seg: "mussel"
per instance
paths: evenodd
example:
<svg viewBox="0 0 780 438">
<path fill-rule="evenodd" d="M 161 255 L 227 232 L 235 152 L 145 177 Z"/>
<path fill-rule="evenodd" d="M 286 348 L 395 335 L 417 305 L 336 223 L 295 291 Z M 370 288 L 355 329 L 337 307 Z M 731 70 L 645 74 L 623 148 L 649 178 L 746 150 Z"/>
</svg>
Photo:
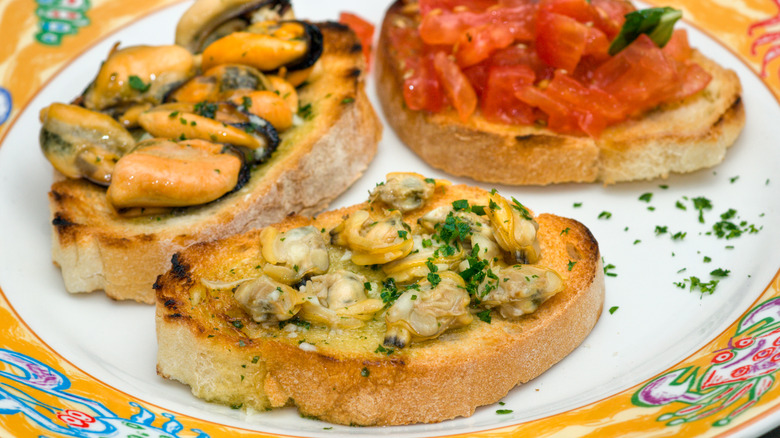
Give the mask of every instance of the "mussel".
<svg viewBox="0 0 780 438">
<path fill-rule="evenodd" d="M 109 185 L 116 162 L 136 145 L 134 138 L 123 126 L 108 115 L 73 105 L 55 103 L 41 110 L 40 117 L 42 124 L 39 141 L 44 154 L 56 169 L 69 178 L 84 178 L 104 186 Z"/>
<path fill-rule="evenodd" d="M 89 109 L 119 113 L 123 112 L 136 104 L 150 103 L 159 104 L 173 90 L 193 76 L 195 72 L 195 63 L 193 55 L 182 47 L 174 45 L 165 46 L 134 46 L 112 51 L 101 67 L 96 77 L 79 100 L 80 104 Z"/>
<path fill-rule="evenodd" d="M 242 180 L 242 173 L 246 171 L 242 155 L 232 148 L 202 140 L 185 140 L 177 143 L 168 140 L 155 138 L 140 142 L 132 151 L 121 158 L 114 167 L 111 184 L 108 189 L 106 198 L 118 210 L 137 207 L 177 207 L 197 205 L 210 202 L 235 189 Z"/>
<path fill-rule="evenodd" d="M 323 47 L 322 34 L 316 26 L 302 21 L 289 20 L 291 21 L 268 21 L 253 24 L 244 31 L 231 33 L 213 42 L 204 49 L 202 55 L 202 68 L 206 70 L 214 66 L 225 64 L 242 64 L 252 66 L 263 72 L 276 72 L 283 68 L 286 72 L 301 71 L 313 66 L 322 54 Z"/>
<path fill-rule="evenodd" d="M 199 0 L 192 5 L 182 16 L 177 24 L 175 42 L 194 53 L 200 53 L 210 44 L 220 38 L 233 32 L 245 30 L 251 23 L 261 21 L 290 19 L 294 18 L 292 7 L 289 0 Z"/>
<path fill-rule="evenodd" d="M 235 146 L 246 152 L 246 161 L 255 164 L 266 160 L 279 144 L 279 135 L 271 123 L 251 113 L 239 111 L 233 104 L 211 104 L 207 102 L 195 105 L 180 103 L 166 104 L 155 107 L 138 116 L 138 124 L 152 136 L 171 139 L 198 139 Z"/>
</svg>

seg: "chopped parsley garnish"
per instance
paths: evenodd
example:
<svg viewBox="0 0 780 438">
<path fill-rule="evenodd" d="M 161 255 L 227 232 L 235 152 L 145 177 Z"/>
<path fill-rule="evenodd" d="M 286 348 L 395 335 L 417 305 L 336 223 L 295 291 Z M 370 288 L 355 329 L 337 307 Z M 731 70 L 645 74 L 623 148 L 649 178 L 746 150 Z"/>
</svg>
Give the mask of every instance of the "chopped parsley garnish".
<svg viewBox="0 0 780 438">
<path fill-rule="evenodd" d="M 667 185 L 659 185 L 659 189 L 660 188 L 665 190 L 669 188 L 669 186 Z"/>
<path fill-rule="evenodd" d="M 572 271 L 573 267 L 575 266 L 577 262 L 569 260 L 567 266 L 568 271 Z"/>
<path fill-rule="evenodd" d="M 573 206 L 574 208 L 578 208 L 582 206 L 582 203 L 580 202 L 576 203 L 574 203 Z"/>
<path fill-rule="evenodd" d="M 689 283 L 690 291 L 697 289 L 703 294 L 706 293 L 712 294 L 715 290 L 720 280 L 713 280 L 709 282 L 702 282 L 697 276 L 692 276 L 687 279 L 683 281 Z M 685 286 L 683 282 L 678 283 L 674 283 L 679 287 L 684 288 Z"/>
<path fill-rule="evenodd" d="M 431 284 L 435 288 L 441 281 L 440 275 L 436 273 L 432 272 L 431 272 L 427 274 L 427 279 Z"/>
<path fill-rule="evenodd" d="M 614 314 L 619 308 L 619 306 L 614 306 L 610 308 L 609 311 L 610 314 Z"/>
<path fill-rule="evenodd" d="M 617 276 L 617 273 L 611 272 L 610 271 L 616 268 L 616 266 L 612 264 L 606 264 L 603 269 L 604 273 L 606 276 L 615 277 Z"/>
<path fill-rule="evenodd" d="M 408 232 L 405 230 L 398 230 L 397 232 L 399 237 L 402 239 L 406 240 L 407 238 Z"/>
<path fill-rule="evenodd" d="M 299 107 L 297 114 L 302 118 L 305 120 L 309 120 L 311 119 L 313 115 L 313 111 L 311 103 L 307 103 L 306 105 L 300 106 Z"/>
<path fill-rule="evenodd" d="M 388 355 L 392 354 L 394 351 L 395 350 L 386 348 L 380 344 L 379 344 L 377 348 L 374 352 L 377 353 L 384 353 Z"/>
<path fill-rule="evenodd" d="M 488 309 L 477 313 L 477 317 L 482 321 L 487 323 L 491 323 L 492 320 L 491 315 L 491 311 Z"/>
<path fill-rule="evenodd" d="M 306 330 L 309 330 L 311 327 L 311 323 L 308 321 L 300 319 L 296 316 L 284 321 L 279 321 L 278 325 L 279 329 L 283 329 L 287 324 L 293 324 Z"/>
<path fill-rule="evenodd" d="M 430 184 L 435 184 L 435 180 L 432 178 L 425 178 L 424 181 Z"/>
<path fill-rule="evenodd" d="M 217 104 L 205 101 L 201 101 L 203 102 L 196 103 L 194 107 L 194 112 L 199 115 L 207 118 L 214 119 L 217 111 Z"/>
<path fill-rule="evenodd" d="M 250 109 L 253 105 L 252 99 L 248 96 L 243 96 L 242 99 L 242 106 L 244 111 L 249 111 Z"/>
<path fill-rule="evenodd" d="M 641 240 L 640 239 L 636 239 L 633 243 L 635 245 L 639 244 L 640 242 L 641 244 Z"/>
<path fill-rule="evenodd" d="M 602 211 L 598 216 L 599 219 L 610 219 L 612 215 L 613 214 L 607 211 Z"/>
<path fill-rule="evenodd" d="M 703 214 L 704 210 L 712 210 L 712 205 L 710 200 L 706 198 L 702 197 L 698 197 L 692 199 L 695 209 L 699 211 L 699 222 L 704 224 Z"/>
<path fill-rule="evenodd" d="M 354 98 L 350 97 L 346 97 L 348 98 L 344 98 L 341 102 L 342 104 L 346 104 L 354 102 Z"/>
<path fill-rule="evenodd" d="M 687 208 L 682 202 L 678 200 L 675 205 L 676 207 L 677 208 L 683 210 L 687 210 Z"/>
<path fill-rule="evenodd" d="M 530 213 L 518 200 L 513 197 L 511 198 L 513 203 L 512 207 L 519 211 L 522 217 L 527 220 L 532 220 Z"/>
<path fill-rule="evenodd" d="M 471 211 L 475 214 L 479 216 L 483 216 L 486 214 L 484 206 L 476 205 L 472 205 L 471 207 Z"/>
<path fill-rule="evenodd" d="M 509 414 L 513 412 L 513 410 L 505 409 L 500 409 L 496 410 L 496 413 L 500 415 Z"/>
<path fill-rule="evenodd" d="M 453 210 L 458 211 L 468 210 L 469 206 L 468 200 L 462 199 L 461 200 L 457 200 L 452 202 Z"/>
<path fill-rule="evenodd" d="M 457 241 L 465 241 L 466 238 L 471 235 L 471 227 L 469 223 L 462 219 L 455 216 L 450 212 L 443 223 L 438 224 L 434 227 L 438 232 L 437 237 L 444 243 L 453 243 Z"/>
<path fill-rule="evenodd" d="M 739 176 L 735 176 L 730 178 L 730 183 L 732 183 L 732 184 L 738 180 L 739 178 Z"/>
<path fill-rule="evenodd" d="M 394 278 L 390 277 L 382 283 L 382 288 L 380 296 L 384 304 L 391 303 L 395 301 L 401 294 L 396 285 Z"/>
<path fill-rule="evenodd" d="M 656 226 L 655 229 L 655 233 L 656 235 L 660 235 L 668 232 L 668 226 Z"/>
<path fill-rule="evenodd" d="M 479 285 L 484 280 L 487 275 L 484 269 L 490 265 L 488 261 L 479 259 L 478 254 L 480 249 L 479 245 L 475 245 L 472 249 L 470 256 L 467 258 L 468 268 L 460 272 L 459 274 L 466 284 L 466 289 L 470 296 L 476 297 Z"/>
<path fill-rule="evenodd" d="M 364 377 L 368 377 L 370 374 L 370 372 L 367 367 L 363 367 L 361 371 L 361 376 Z"/>
<path fill-rule="evenodd" d="M 372 290 L 372 286 L 370 282 L 365 282 L 364 285 L 364 289 L 368 291 L 370 291 Z"/>
<path fill-rule="evenodd" d="M 233 326 L 239 329 L 243 328 L 244 326 L 244 324 L 239 320 L 234 320 L 230 322 Z"/>
<path fill-rule="evenodd" d="M 560 232 L 560 235 L 568 234 L 570 230 L 570 228 L 568 227 L 564 229 Z"/>
<path fill-rule="evenodd" d="M 704 256 L 703 261 L 704 263 L 708 263 L 711 262 L 712 259 L 709 257 L 708 256 Z"/>
<path fill-rule="evenodd" d="M 671 236 L 672 238 L 672 240 L 681 240 L 685 238 L 687 234 L 687 232 L 677 232 Z"/>
<path fill-rule="evenodd" d="M 145 92 L 151 87 L 151 83 L 145 83 L 140 77 L 135 75 L 131 75 L 128 79 L 129 86 L 136 91 Z"/>
<path fill-rule="evenodd" d="M 721 268 L 719 268 L 710 272 L 710 275 L 717 277 L 726 277 L 730 274 L 730 270 L 725 270 Z"/>
<path fill-rule="evenodd" d="M 651 201 L 653 194 L 649 192 L 643 194 L 637 198 L 641 201 L 647 202 L 648 203 Z"/>
</svg>

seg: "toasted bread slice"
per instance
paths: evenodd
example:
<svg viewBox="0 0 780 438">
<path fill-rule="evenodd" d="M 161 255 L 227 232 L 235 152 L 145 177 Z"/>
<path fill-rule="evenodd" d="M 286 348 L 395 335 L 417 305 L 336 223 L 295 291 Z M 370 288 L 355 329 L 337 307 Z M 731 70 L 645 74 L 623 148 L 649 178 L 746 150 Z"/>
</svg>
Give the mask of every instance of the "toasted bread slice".
<svg viewBox="0 0 780 438">
<path fill-rule="evenodd" d="M 477 406 L 496 402 L 516 386 L 535 378 L 570 353 L 584 340 L 600 316 L 604 298 L 604 276 L 597 242 L 587 228 L 577 221 L 547 214 L 536 216 L 541 253 L 538 265 L 554 269 L 564 280 L 563 289 L 539 306 L 535 312 L 510 321 L 494 313 L 491 323 L 478 319 L 459 329 L 451 329 L 435 339 L 415 343 L 393 351 L 383 343 L 385 320 L 381 314 L 361 328 L 333 330 L 312 323 L 310 327 L 254 322 L 232 294 L 235 280 L 258 276 L 263 262 L 259 230 L 217 241 L 194 245 L 174 255 L 172 269 L 157 280 L 157 305 L 158 375 L 188 384 L 196 396 L 212 402 L 261 410 L 296 405 L 301 414 L 340 424 L 359 425 L 393 425 L 436 422 L 472 414 Z M 447 186 L 438 189 L 426 205 L 402 216 L 410 224 L 429 211 L 465 198 L 472 204 L 487 205 L 487 192 L 475 187 Z M 367 204 L 322 213 L 314 219 L 295 215 L 274 226 L 281 231 L 311 224 L 326 235 L 344 219 Z"/>
<path fill-rule="evenodd" d="M 377 91 L 386 119 L 402 141 L 429 164 L 452 174 L 489 182 L 524 185 L 542 185 L 567 182 L 600 182 L 609 183 L 667 177 L 670 172 L 684 173 L 713 166 L 723 161 L 727 149 L 735 142 L 745 123 L 740 82 L 736 74 L 695 51 L 692 58 L 713 77 L 706 89 L 680 102 L 663 105 L 636 119 L 631 119 L 608 128 L 597 138 L 559 134 L 541 127 L 490 123 L 477 110 L 467 123 L 462 123 L 452 108 L 436 113 L 410 110 L 404 103 L 402 88 L 404 71 L 391 46 L 388 34 L 391 26 L 414 21 L 412 8 L 403 9 L 407 1 L 398 0 L 387 11 L 382 27 L 376 55 Z"/>
<path fill-rule="evenodd" d="M 324 51 L 306 85 L 299 89 L 300 106 L 310 105 L 302 123 L 281 134 L 281 144 L 268 161 L 253 170 L 249 182 L 241 189 L 209 204 L 177 210 L 171 214 L 129 218 L 118 216 L 106 201 L 106 190 L 83 180 L 65 180 L 54 183 L 49 196 L 53 228 L 53 262 L 61 268 L 66 288 L 71 293 L 102 290 L 113 299 L 130 299 L 151 304 L 154 299 L 153 284 L 157 276 L 168 269 L 172 254 L 193 243 L 220 238 L 276 222 L 293 213 L 312 214 L 323 209 L 359 177 L 375 154 L 381 131 L 381 125 L 364 91 L 363 59 L 359 43 L 353 32 L 335 22 L 318 24 L 324 36 Z"/>
</svg>

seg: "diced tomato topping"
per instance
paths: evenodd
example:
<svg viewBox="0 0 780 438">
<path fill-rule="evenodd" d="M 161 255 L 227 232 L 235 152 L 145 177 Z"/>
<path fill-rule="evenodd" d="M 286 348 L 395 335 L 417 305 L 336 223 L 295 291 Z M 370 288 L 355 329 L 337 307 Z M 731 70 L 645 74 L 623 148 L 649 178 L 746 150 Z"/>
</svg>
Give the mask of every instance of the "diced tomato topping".
<svg viewBox="0 0 780 438">
<path fill-rule="evenodd" d="M 712 78 L 713 77 L 699 65 L 694 63 L 686 64 L 681 70 L 680 75 L 682 78 L 679 82 L 681 86 L 677 90 L 672 96 L 670 100 L 679 100 L 697 93 L 702 90 L 708 85 Z"/>
<path fill-rule="evenodd" d="M 625 49 L 597 68 L 594 73 L 593 81 L 596 86 L 607 92 L 619 97 L 624 102 L 635 107 L 635 113 L 652 107 L 674 95 L 676 85 L 677 73 L 675 64 L 669 60 L 648 36 L 643 34 Z"/>
<path fill-rule="evenodd" d="M 688 42 L 687 31 L 684 29 L 676 29 L 671 38 L 663 48 L 663 52 L 668 56 L 676 60 L 677 62 L 684 63 L 691 57 L 692 50 Z"/>
<path fill-rule="evenodd" d="M 429 12 L 437 9 L 450 11 L 459 7 L 468 10 L 483 10 L 488 8 L 497 4 L 496 0 L 420 0 L 419 3 L 420 13 L 425 16 Z"/>
<path fill-rule="evenodd" d="M 467 67 L 478 63 L 486 59 L 494 52 L 498 49 L 504 48 L 510 45 L 514 40 L 513 36 L 507 25 L 502 25 L 485 25 L 475 28 L 470 29 L 463 33 L 456 47 L 456 56 L 458 63 L 461 67 Z"/>
<path fill-rule="evenodd" d="M 676 101 L 695 94 L 707 86 L 712 77 L 691 59 L 691 50 L 685 30 L 677 30 L 664 48 L 659 48 L 646 35 L 642 35 L 614 56 L 608 54 L 610 42 L 615 38 L 633 6 L 622 0 L 420 0 L 419 27 L 411 17 L 403 25 L 392 26 L 389 33 L 393 54 L 402 66 L 404 79 L 404 99 L 411 110 L 439 111 L 450 105 L 456 110 L 460 119 L 466 121 L 478 108 L 481 115 L 491 122 L 513 124 L 545 123 L 549 129 L 564 133 L 597 137 L 609 126 L 665 102 Z"/>
<path fill-rule="evenodd" d="M 605 0 L 591 0 L 591 4 L 596 12 L 596 17 L 594 20 L 594 26 L 604 32 L 610 41 L 618 34 L 625 21 L 625 15 L 633 11 L 634 7 L 630 3 L 625 1 Z"/>
<path fill-rule="evenodd" d="M 583 55 L 589 55 L 601 60 L 608 58 L 608 51 L 610 43 L 605 34 L 600 30 L 594 27 L 589 27 L 586 37 L 586 41 Z"/>
<path fill-rule="evenodd" d="M 536 50 L 540 58 L 549 65 L 569 71 L 573 71 L 584 53 L 587 41 L 588 27 L 584 24 L 570 17 L 556 13 L 540 10 L 537 16 L 536 33 Z"/>
<path fill-rule="evenodd" d="M 486 119 L 495 122 L 513 124 L 532 124 L 535 120 L 533 108 L 516 97 L 515 93 L 523 86 L 532 85 L 535 79 L 534 71 L 526 65 L 515 65 L 513 66 L 493 66 L 489 70 L 485 89 L 481 97 L 481 109 Z"/>
<path fill-rule="evenodd" d="M 355 14 L 347 12 L 341 12 L 339 18 L 339 22 L 349 27 L 356 35 L 360 41 L 367 68 L 370 66 L 371 54 L 373 40 L 373 36 L 375 28 L 373 24 Z"/>
<path fill-rule="evenodd" d="M 436 73 L 433 62 L 433 55 L 429 54 L 424 58 L 415 66 L 414 73 L 404 80 L 404 87 L 403 91 L 404 99 L 408 107 L 413 110 L 425 110 L 433 112 L 438 112 L 446 107 L 447 101 L 440 81 Z"/>
<path fill-rule="evenodd" d="M 443 52 L 437 52 L 434 56 L 433 62 L 435 70 L 439 79 L 450 102 L 456 110 L 462 122 L 466 122 L 476 109 L 477 101 L 477 97 L 473 87 L 455 62 Z"/>
</svg>

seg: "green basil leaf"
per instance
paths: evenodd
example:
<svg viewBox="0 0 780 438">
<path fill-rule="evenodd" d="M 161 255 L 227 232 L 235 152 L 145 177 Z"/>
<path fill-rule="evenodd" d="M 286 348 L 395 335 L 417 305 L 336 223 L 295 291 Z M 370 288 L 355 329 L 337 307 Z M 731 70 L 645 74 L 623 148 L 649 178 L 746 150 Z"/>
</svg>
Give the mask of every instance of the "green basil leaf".
<svg viewBox="0 0 780 438">
<path fill-rule="evenodd" d="M 626 20 L 618 36 L 614 39 L 609 48 L 608 53 L 613 56 L 625 48 L 635 40 L 642 34 L 647 34 L 654 43 L 662 48 L 667 44 L 672 35 L 674 29 L 674 25 L 682 16 L 682 11 L 668 7 L 662 8 L 651 8 L 635 11 L 630 13 L 625 16 Z"/>
</svg>

